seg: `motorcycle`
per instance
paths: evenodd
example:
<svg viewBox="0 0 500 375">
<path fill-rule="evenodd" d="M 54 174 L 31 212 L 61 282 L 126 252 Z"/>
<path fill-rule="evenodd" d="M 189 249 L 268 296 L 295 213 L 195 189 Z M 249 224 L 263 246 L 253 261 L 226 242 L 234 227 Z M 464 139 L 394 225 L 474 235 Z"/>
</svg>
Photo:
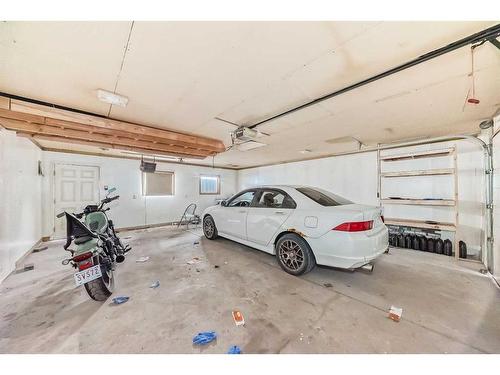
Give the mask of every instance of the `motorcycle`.
<svg viewBox="0 0 500 375">
<path fill-rule="evenodd" d="M 109 220 L 105 212 L 111 209 L 103 206 L 118 199 L 120 195 L 109 197 L 116 189 L 112 187 L 99 205 L 87 205 L 82 212 L 73 214 L 65 211 L 57 215 L 58 218 L 66 217 L 67 229 L 67 241 L 63 248 L 71 253 L 71 258 L 63 260 L 62 265 L 70 264 L 79 271 L 73 275 L 77 286 L 83 285 L 91 298 L 98 301 L 104 301 L 114 292 L 114 273 L 117 263 L 122 263 L 125 259 L 125 254 L 132 249 L 129 245 L 125 246 L 116 234 L 113 222 Z M 73 242 L 75 249 L 69 248 Z"/>
</svg>

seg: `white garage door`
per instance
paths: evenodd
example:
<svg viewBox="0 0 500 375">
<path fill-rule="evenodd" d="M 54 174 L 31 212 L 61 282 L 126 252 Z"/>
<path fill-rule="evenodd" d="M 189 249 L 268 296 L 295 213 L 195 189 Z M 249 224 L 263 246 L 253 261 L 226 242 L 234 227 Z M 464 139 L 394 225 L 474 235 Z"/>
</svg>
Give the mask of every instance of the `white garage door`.
<svg viewBox="0 0 500 375">
<path fill-rule="evenodd" d="M 77 212 L 81 212 L 86 205 L 99 203 L 99 167 L 93 166 L 85 166 L 61 164 L 56 164 L 55 169 L 54 183 L 55 189 L 55 216 L 62 211 L 66 211 L 72 213 Z M 55 217 L 55 229 L 54 238 L 64 238 L 66 235 L 66 222 L 65 218 L 59 218 Z"/>
</svg>

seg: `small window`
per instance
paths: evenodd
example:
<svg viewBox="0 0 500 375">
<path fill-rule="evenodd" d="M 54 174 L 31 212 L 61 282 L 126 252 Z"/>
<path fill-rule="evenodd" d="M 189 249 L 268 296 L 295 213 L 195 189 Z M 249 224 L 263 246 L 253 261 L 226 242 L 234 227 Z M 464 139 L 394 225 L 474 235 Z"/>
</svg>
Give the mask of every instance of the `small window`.
<svg viewBox="0 0 500 375">
<path fill-rule="evenodd" d="M 323 206 L 336 206 L 348 204 L 352 204 L 352 202 L 346 199 L 326 191 L 309 188 L 297 188 L 297 190 L 312 200 L 319 204 Z"/>
<path fill-rule="evenodd" d="M 142 180 L 143 196 L 170 196 L 174 195 L 174 172 L 155 172 L 153 173 L 142 173 Z"/>
<path fill-rule="evenodd" d="M 218 176 L 200 176 L 200 182 L 199 191 L 201 195 L 219 195 L 220 193 L 220 177 Z"/>
<path fill-rule="evenodd" d="M 251 191 L 244 192 L 234 198 L 228 203 L 228 207 L 249 207 L 251 204 L 253 200 L 255 193 L 253 190 Z"/>
<path fill-rule="evenodd" d="M 273 190 L 263 190 L 256 204 L 256 207 L 269 208 L 289 208 L 291 209 L 296 208 L 296 205 L 292 198 L 285 194 L 279 191 Z"/>
</svg>

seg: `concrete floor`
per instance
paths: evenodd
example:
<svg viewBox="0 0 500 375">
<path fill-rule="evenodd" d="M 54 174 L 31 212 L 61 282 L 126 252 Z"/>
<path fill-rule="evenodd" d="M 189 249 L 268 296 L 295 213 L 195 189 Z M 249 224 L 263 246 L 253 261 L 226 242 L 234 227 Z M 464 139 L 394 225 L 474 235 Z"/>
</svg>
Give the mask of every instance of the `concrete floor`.
<svg viewBox="0 0 500 375">
<path fill-rule="evenodd" d="M 298 278 L 287 274 L 278 267 L 274 257 L 224 239 L 209 241 L 200 237 L 200 230 L 188 232 L 162 228 L 120 233 L 134 247 L 126 262 L 118 267 L 116 295 L 131 296 L 127 303 L 117 306 L 90 300 L 83 288 L 74 287 L 71 267 L 60 265 L 65 255 L 61 241 L 50 243 L 48 250 L 30 255 L 26 262 L 35 264 L 35 270 L 9 276 L 0 286 L 0 353 L 225 353 L 231 345 L 239 345 L 245 353 L 500 353 L 500 291 L 488 276 L 480 275 L 478 264 L 454 261 L 448 257 L 395 248 L 380 258 L 372 274 L 318 267 L 304 277 Z M 218 341 L 201 348 L 192 346 L 191 341 L 196 332 L 214 329 L 218 334 Z M 387 318 L 387 311 L 392 304 L 403 308 L 403 318 L 398 324 Z M 231 316 L 232 309 L 241 309 L 246 321 L 245 326 L 236 327 Z M 140 256 L 151 256 L 147 263 L 135 263 Z M 159 289 L 148 288 L 156 279 L 161 281 Z M 202 260 L 196 265 L 186 264 L 195 256 Z"/>
</svg>

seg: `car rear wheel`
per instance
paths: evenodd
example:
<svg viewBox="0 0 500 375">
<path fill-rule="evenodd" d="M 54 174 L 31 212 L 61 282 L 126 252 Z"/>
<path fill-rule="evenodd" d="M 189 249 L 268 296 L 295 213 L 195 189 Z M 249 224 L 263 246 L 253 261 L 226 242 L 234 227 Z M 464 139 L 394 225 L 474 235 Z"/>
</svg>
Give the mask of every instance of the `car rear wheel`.
<svg viewBox="0 0 500 375">
<path fill-rule="evenodd" d="M 212 240 L 216 239 L 218 236 L 218 232 L 214 221 L 212 217 L 208 215 L 204 217 L 203 222 L 203 228 L 204 234 L 207 239 Z"/>
<path fill-rule="evenodd" d="M 282 269 L 286 272 L 296 276 L 304 274 L 312 270 L 316 264 L 315 257 L 306 241 L 301 237 L 295 234 L 290 233 L 283 236 L 278 240 L 275 247 L 277 260 Z"/>
</svg>

